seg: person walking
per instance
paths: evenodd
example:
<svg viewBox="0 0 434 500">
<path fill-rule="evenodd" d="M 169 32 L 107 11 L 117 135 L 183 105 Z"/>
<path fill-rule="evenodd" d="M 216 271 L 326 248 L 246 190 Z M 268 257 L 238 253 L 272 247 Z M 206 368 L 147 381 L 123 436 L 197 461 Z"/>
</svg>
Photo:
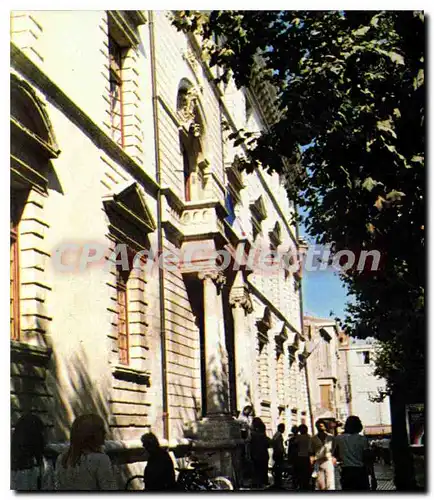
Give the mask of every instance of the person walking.
<svg viewBox="0 0 434 500">
<path fill-rule="evenodd" d="M 289 465 L 292 467 L 292 476 L 294 488 L 296 491 L 299 487 L 297 480 L 297 477 L 295 473 L 295 465 L 298 454 L 297 444 L 296 439 L 297 434 L 298 435 L 298 425 L 293 425 L 291 429 L 291 433 L 288 437 L 287 452 L 287 457 Z"/>
<path fill-rule="evenodd" d="M 33 414 L 26 414 L 17 421 L 11 440 L 11 489 L 21 491 L 54 490 L 54 473 L 53 468 L 45 459 L 43 455 L 45 447 L 45 431 L 43 423 L 39 417 Z"/>
<path fill-rule="evenodd" d="M 335 490 L 335 466 L 336 460 L 333 455 L 334 447 L 334 436 L 327 432 L 326 422 L 320 418 L 315 425 L 318 432 L 311 440 L 311 450 L 314 456 L 314 461 L 317 474 L 316 481 L 316 489 L 321 490 Z"/>
<path fill-rule="evenodd" d="M 311 460 L 312 453 L 311 448 L 311 437 L 308 433 L 308 429 L 305 424 L 301 424 L 298 429 L 299 434 L 295 437 L 295 444 L 297 448 L 297 454 L 295 458 L 294 471 L 297 485 L 299 490 L 306 491 L 310 490 L 312 469 Z"/>
<path fill-rule="evenodd" d="M 281 488 L 282 484 L 282 474 L 284 463 L 285 454 L 284 447 L 284 439 L 283 434 L 285 431 L 285 423 L 281 423 L 277 426 L 277 430 L 275 434 L 272 439 L 273 455 L 272 457 L 274 462 L 273 466 L 274 484 L 275 488 Z"/>
<path fill-rule="evenodd" d="M 172 491 L 176 490 L 176 486 L 174 466 L 168 452 L 161 447 L 157 437 L 152 433 L 150 432 L 141 436 L 142 444 L 149 456 L 148 457 L 147 463 L 144 472 L 145 491 Z"/>
<path fill-rule="evenodd" d="M 254 409 L 252 405 L 246 405 L 242 411 L 238 418 L 240 425 L 241 438 L 245 441 L 240 454 L 240 462 L 239 466 L 240 474 L 240 483 L 244 486 L 250 486 L 252 478 L 252 465 L 250 449 L 251 439 L 251 429 L 254 416 Z"/>
<path fill-rule="evenodd" d="M 102 449 L 106 433 L 104 421 L 98 414 L 88 414 L 77 417 L 71 426 L 70 445 L 68 450 L 59 456 L 56 463 L 55 478 L 55 489 L 61 491 L 85 491 L 116 490 L 116 484 L 110 458 Z"/>
<path fill-rule="evenodd" d="M 270 444 L 270 440 L 266 435 L 266 427 L 262 420 L 258 417 L 253 417 L 250 441 L 250 451 L 253 468 L 253 477 L 252 486 L 256 488 L 260 488 L 268 485 L 268 468 L 269 456 L 268 449 Z"/>
<path fill-rule="evenodd" d="M 335 456 L 341 463 L 341 482 L 342 490 L 349 491 L 366 491 L 370 489 L 369 480 L 369 473 L 373 474 L 373 468 L 372 457 L 367 438 L 359 433 L 364 429 L 359 416 L 349 416 L 346 421 L 343 434 L 336 436 L 335 441 Z"/>
</svg>

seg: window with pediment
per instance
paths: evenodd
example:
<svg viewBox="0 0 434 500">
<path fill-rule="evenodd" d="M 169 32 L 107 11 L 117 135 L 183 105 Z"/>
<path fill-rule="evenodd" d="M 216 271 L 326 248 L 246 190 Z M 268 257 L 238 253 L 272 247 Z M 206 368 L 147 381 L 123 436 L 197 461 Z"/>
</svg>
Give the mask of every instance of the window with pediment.
<svg viewBox="0 0 434 500">
<path fill-rule="evenodd" d="M 149 248 L 148 234 L 155 230 L 156 225 L 142 193 L 137 183 L 132 182 L 125 187 L 121 187 L 118 191 L 104 197 L 103 202 L 109 221 L 109 236 L 114 244 L 120 244 L 124 246 L 119 252 L 126 251 L 127 263 L 120 259 L 115 265 L 114 272 L 116 310 L 115 308 L 117 341 L 118 360 L 121 365 L 131 365 L 131 347 L 137 346 L 145 326 L 142 317 L 144 313 L 143 308 L 145 293 L 144 285 L 145 283 L 144 270 L 141 264 L 145 264 L 146 254 L 141 262 L 135 261 L 136 255 L 140 252 Z M 137 340 L 131 339 L 133 334 Z M 135 322 L 131 319 L 134 314 Z"/>
<path fill-rule="evenodd" d="M 59 152 L 50 120 L 44 105 L 33 87 L 12 72 L 10 79 L 11 103 L 10 126 L 11 137 L 10 150 L 10 193 L 11 197 L 10 214 L 10 338 L 15 341 L 25 341 L 27 333 L 31 334 L 38 320 L 35 315 L 26 315 L 25 326 L 21 311 L 21 297 L 27 293 L 26 287 L 31 286 L 21 281 L 23 271 L 20 264 L 22 251 L 20 242 L 23 222 L 26 226 L 27 240 L 31 239 L 30 248 L 26 248 L 28 262 L 35 262 L 43 250 L 43 237 L 37 236 L 43 233 L 44 223 L 38 218 L 28 215 L 29 197 L 46 196 L 49 186 L 61 191 L 51 160 L 58 157 Z M 39 304 L 42 296 L 45 300 L 46 288 L 42 287 L 37 297 L 26 299 L 28 304 L 33 300 Z M 40 263 L 36 271 L 44 273 Z M 28 266 L 26 272 L 33 267 Z M 26 330 L 24 337 L 22 329 Z M 39 209 L 42 214 L 42 206 Z"/>
</svg>

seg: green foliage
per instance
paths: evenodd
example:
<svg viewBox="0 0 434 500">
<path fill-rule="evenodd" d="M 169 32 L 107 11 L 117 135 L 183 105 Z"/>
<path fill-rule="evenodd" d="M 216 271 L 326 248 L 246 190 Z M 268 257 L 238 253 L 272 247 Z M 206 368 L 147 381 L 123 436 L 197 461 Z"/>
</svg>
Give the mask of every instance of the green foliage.
<svg viewBox="0 0 434 500">
<path fill-rule="evenodd" d="M 378 373 L 386 377 L 390 388 L 403 381 L 402 373 L 409 373 L 408 384 L 423 383 L 424 349 L 424 297 L 425 277 L 424 188 L 425 180 L 424 157 L 424 114 L 425 110 L 424 57 L 425 30 L 423 13 L 408 11 L 212 11 L 207 14 L 193 11 L 176 12 L 173 22 L 181 30 L 194 32 L 202 38 L 204 55 L 212 66 L 220 66 L 222 81 L 232 76 L 238 87 L 251 87 L 262 81 L 273 85 L 277 92 L 278 120 L 259 135 L 248 135 L 245 130 L 232 134 L 235 144 L 246 146 L 242 165 L 250 171 L 260 165 L 286 175 L 288 194 L 308 213 L 304 221 L 308 232 L 321 244 L 332 243 L 334 251 L 349 249 L 357 253 L 363 250 L 379 250 L 382 255 L 380 272 L 350 270 L 342 276 L 355 300 L 342 324 L 349 333 L 360 337 L 375 336 L 382 344 L 377 364 Z"/>
</svg>

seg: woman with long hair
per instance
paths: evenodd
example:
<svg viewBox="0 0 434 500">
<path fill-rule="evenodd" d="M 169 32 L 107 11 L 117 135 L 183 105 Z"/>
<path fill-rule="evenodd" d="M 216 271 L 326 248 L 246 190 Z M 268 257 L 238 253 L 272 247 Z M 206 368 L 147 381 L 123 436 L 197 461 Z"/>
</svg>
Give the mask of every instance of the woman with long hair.
<svg viewBox="0 0 434 500">
<path fill-rule="evenodd" d="M 45 445 L 45 431 L 43 423 L 39 417 L 33 414 L 26 414 L 17 421 L 11 440 L 11 489 L 20 491 L 39 490 L 53 490 L 53 470 L 43 456 Z"/>
<path fill-rule="evenodd" d="M 253 468 L 253 477 L 252 486 L 255 488 L 261 488 L 268 485 L 268 468 L 269 456 L 268 449 L 270 445 L 270 440 L 266 435 L 266 427 L 261 418 L 257 417 L 254 417 L 252 423 L 252 427 L 250 439 L 250 449 Z"/>
<path fill-rule="evenodd" d="M 341 463 L 341 482 L 342 490 L 351 491 L 365 491 L 370 489 L 369 480 L 369 472 L 372 471 L 372 461 L 367 438 L 359 433 L 364 429 L 359 416 L 349 416 L 346 421 L 343 434 L 336 436 L 335 441 L 336 446 L 335 451 L 335 456 Z"/>
<path fill-rule="evenodd" d="M 71 491 L 116 490 L 113 468 L 109 457 L 102 449 L 106 433 L 104 421 L 100 416 L 93 414 L 88 414 L 77 417 L 72 425 L 70 437 L 70 445 L 67 451 L 59 456 L 56 463 L 55 480 L 56 490 Z"/>
</svg>

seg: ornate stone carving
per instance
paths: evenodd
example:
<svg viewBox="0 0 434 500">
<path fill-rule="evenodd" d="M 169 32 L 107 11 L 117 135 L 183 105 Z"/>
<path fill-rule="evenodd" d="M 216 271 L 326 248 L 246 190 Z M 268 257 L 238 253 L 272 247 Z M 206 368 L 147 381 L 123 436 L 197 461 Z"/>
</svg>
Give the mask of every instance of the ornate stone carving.
<svg viewBox="0 0 434 500">
<path fill-rule="evenodd" d="M 189 65 L 195 77 L 197 83 L 199 87 L 200 92 L 203 92 L 203 84 L 202 77 L 200 71 L 200 65 L 195 54 L 194 53 L 191 49 L 188 49 L 183 52 L 183 58 Z"/>
<path fill-rule="evenodd" d="M 202 133 L 197 107 L 198 105 L 198 91 L 193 87 L 187 90 L 179 92 L 178 113 L 180 120 L 188 132 L 192 134 L 195 137 L 200 137 Z"/>
<path fill-rule="evenodd" d="M 216 270 L 205 270 L 207 271 L 202 271 L 198 273 L 198 278 L 201 280 L 206 280 L 208 279 L 213 281 L 216 286 L 219 290 L 226 284 L 226 278 L 223 273 Z"/>
<path fill-rule="evenodd" d="M 253 305 L 249 295 L 245 290 L 239 291 L 237 290 L 232 292 L 229 301 L 231 306 L 235 308 L 237 307 L 241 307 L 245 309 L 246 313 L 250 314 L 253 310 Z"/>
</svg>

